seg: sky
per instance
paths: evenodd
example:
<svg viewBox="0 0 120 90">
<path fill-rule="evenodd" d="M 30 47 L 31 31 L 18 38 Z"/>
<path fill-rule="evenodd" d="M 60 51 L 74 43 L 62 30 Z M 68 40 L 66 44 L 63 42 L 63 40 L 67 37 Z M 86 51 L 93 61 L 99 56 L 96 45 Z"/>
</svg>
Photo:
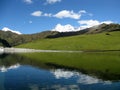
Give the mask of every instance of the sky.
<svg viewBox="0 0 120 90">
<path fill-rule="evenodd" d="M 4 28 L 8 28 L 12 30 L 18 31 L 24 34 L 29 34 L 36 33 L 48 30 L 58 31 L 62 32 L 67 31 L 75 31 L 90 27 L 96 25 L 97 25 L 104 23 L 108 23 L 106 24 L 113 23 L 120 23 L 120 9 L 119 11 L 120 4 L 120 0 L 0 0 L 0 30 L 2 30 Z"/>
</svg>

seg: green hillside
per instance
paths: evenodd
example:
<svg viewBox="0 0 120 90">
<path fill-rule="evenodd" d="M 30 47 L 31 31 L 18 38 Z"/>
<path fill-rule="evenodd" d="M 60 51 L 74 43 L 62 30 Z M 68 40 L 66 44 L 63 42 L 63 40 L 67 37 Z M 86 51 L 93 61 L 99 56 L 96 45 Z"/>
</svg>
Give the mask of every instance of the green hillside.
<svg viewBox="0 0 120 90">
<path fill-rule="evenodd" d="M 109 33 L 114 32 L 120 31 L 120 25 L 118 24 L 101 24 L 101 25 L 90 27 L 92 28 L 87 28 L 83 30 L 75 31 L 77 32 L 64 32 L 50 31 L 46 31 L 38 33 L 32 34 L 23 34 L 19 35 L 10 31 L 5 32 L 5 31 L 0 30 L 0 46 L 9 47 L 11 47 L 26 43 L 33 42 L 37 40 L 38 40 L 38 43 L 40 39 L 40 44 L 39 42 L 37 47 L 37 42 L 35 46 L 30 47 L 30 48 L 34 47 L 32 48 L 43 49 L 64 49 L 69 50 L 73 49 L 71 50 L 88 49 L 97 49 L 94 47 L 98 47 L 98 46 L 91 46 L 92 45 L 96 45 L 95 43 L 98 43 L 100 48 L 102 48 L 103 49 L 105 41 L 104 42 L 104 38 L 105 40 L 109 39 L 114 41 L 114 37 L 120 36 L 115 34 L 115 36 L 109 35 Z M 64 38 L 64 40 L 60 39 L 53 39 L 54 38 L 63 38 L 64 36 Z M 103 35 L 99 35 L 99 33 L 103 33 Z M 93 35 L 91 34 L 96 34 L 99 36 Z M 91 45 L 90 46 L 92 47 L 89 47 L 89 43 Z M 98 39 L 99 38 L 103 39 L 102 40 Z M 52 42 L 53 42 L 53 44 L 49 44 Z M 82 35 L 83 36 L 78 36 L 78 35 Z M 76 36 L 74 37 L 70 37 L 71 36 Z M 65 38 L 65 37 L 69 37 L 68 38 Z M 91 42 L 88 43 L 88 41 L 89 41 Z M 90 43 L 94 43 L 94 44 L 92 44 Z M 88 39 L 91 38 L 90 40 Z M 53 38 L 51 39 L 49 38 Z M 100 40 L 100 42 L 98 41 Z M 103 42 L 101 41 L 103 40 Z M 72 41 L 72 45 L 71 43 Z M 106 43 L 105 45 L 107 45 Z M 99 45 L 101 45 L 103 46 L 101 46 Z M 108 36 L 110 37 L 107 37 Z M 43 39 L 45 40 L 42 40 Z M 108 43 L 109 45 L 109 42 Z M 57 46 L 54 46 L 55 45 Z M 44 46 L 46 47 L 43 47 Z"/>
<path fill-rule="evenodd" d="M 50 39 L 46 39 L 38 40 L 25 44 L 23 44 L 16 47 L 29 48 L 39 49 L 52 50 L 120 50 L 120 31 L 114 31 L 112 32 L 106 32 L 95 34 L 87 34 L 79 35 L 75 36 L 65 37 Z"/>
</svg>

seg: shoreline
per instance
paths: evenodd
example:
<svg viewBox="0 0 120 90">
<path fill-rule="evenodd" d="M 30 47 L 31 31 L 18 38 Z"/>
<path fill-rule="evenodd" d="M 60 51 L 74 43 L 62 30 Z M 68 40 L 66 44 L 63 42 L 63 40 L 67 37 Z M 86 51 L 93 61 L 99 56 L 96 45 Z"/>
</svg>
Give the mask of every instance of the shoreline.
<svg viewBox="0 0 120 90">
<path fill-rule="evenodd" d="M 63 53 L 61 52 L 72 53 L 79 52 L 79 53 L 84 51 L 74 51 L 60 50 L 40 50 L 38 49 L 39 50 L 35 49 L 21 48 L 12 48 L 14 47 L 10 48 L 2 48 L 4 47 L 0 48 L 0 53 L 28 53 L 41 52 L 57 52 L 55 53 L 59 52 Z"/>
<path fill-rule="evenodd" d="M 72 51 L 66 50 L 41 50 L 37 49 L 39 50 L 35 49 L 21 48 L 15 48 L 11 47 L 13 48 L 8 48 L 0 47 L 0 53 L 28 53 L 41 52 L 59 52 L 63 53 L 61 52 L 66 53 L 75 53 L 88 52 L 92 53 L 97 52 L 114 52 L 118 51 L 119 53 L 120 50 L 82 50 L 78 51 L 70 50 Z"/>
</svg>

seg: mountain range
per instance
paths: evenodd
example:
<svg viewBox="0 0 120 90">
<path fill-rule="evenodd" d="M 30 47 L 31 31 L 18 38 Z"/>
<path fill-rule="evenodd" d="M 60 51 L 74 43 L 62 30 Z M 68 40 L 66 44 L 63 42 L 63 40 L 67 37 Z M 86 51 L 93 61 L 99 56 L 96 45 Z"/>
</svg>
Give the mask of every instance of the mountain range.
<svg viewBox="0 0 120 90">
<path fill-rule="evenodd" d="M 78 35 L 80 35 L 87 34 L 85 35 L 90 34 L 95 34 L 99 33 L 106 32 L 106 35 L 110 35 L 109 32 L 120 31 L 120 25 L 118 24 L 101 24 L 101 25 L 90 27 L 92 28 L 87 28 L 79 31 L 71 32 L 64 32 L 50 31 L 46 31 L 38 33 L 32 34 L 21 34 L 20 32 L 16 31 L 14 31 L 8 28 L 3 28 L 5 29 L 0 30 L 0 46 L 9 47 L 11 47 L 26 43 L 41 39 L 50 38 L 55 38 L 64 37 Z"/>
</svg>

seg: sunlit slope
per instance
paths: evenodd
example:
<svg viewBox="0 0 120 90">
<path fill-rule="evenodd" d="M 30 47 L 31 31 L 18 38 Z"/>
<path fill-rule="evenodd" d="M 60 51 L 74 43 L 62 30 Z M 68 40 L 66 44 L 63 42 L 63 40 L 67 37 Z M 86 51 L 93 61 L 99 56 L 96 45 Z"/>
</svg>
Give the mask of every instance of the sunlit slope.
<svg viewBox="0 0 120 90">
<path fill-rule="evenodd" d="M 65 37 L 59 38 L 49 39 L 45 39 L 34 41 L 29 43 L 23 44 L 19 46 L 16 47 L 25 48 L 31 48 L 38 49 L 53 50 L 120 50 L 120 31 L 113 31 L 115 32 L 104 33 L 106 32 L 98 34 L 93 34 L 85 35 L 87 34 L 75 36 Z"/>
</svg>

